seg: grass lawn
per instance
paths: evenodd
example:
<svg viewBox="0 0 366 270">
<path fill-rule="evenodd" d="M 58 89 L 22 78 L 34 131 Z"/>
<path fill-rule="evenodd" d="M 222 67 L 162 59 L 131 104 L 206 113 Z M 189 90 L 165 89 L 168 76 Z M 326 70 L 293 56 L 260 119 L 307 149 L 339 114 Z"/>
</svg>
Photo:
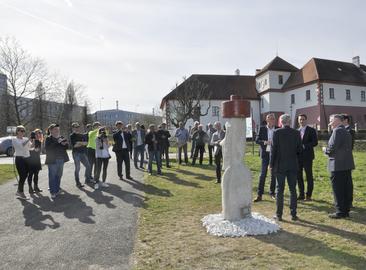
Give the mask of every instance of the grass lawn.
<svg viewBox="0 0 366 270">
<path fill-rule="evenodd" d="M 13 165 L 6 165 L 0 164 L 0 184 L 2 184 L 9 180 L 14 179 L 15 177 L 13 167 Z"/>
<path fill-rule="evenodd" d="M 240 238 L 221 238 L 208 235 L 201 224 L 201 218 L 208 214 L 221 212 L 221 192 L 220 185 L 215 184 L 215 168 L 207 165 L 201 167 L 183 166 L 177 167 L 176 163 L 172 163 L 173 167 L 168 170 L 163 167 L 163 177 L 145 176 L 146 205 L 140 212 L 138 234 L 134 254 L 135 269 L 333 269 L 366 269 L 366 152 L 354 152 L 357 169 L 353 172 L 354 186 L 354 207 L 350 219 L 334 220 L 328 218 L 328 213 L 334 212 L 332 194 L 326 164 L 327 160 L 318 147 L 314 166 L 315 188 L 312 202 L 299 202 L 298 207 L 299 222 L 291 222 L 288 204 L 288 188 L 286 187 L 284 214 L 280 232 L 272 235 Z M 252 155 L 250 146 L 245 159 L 253 174 L 253 198 L 256 194 L 260 167 L 260 159 L 257 154 Z M 259 212 L 270 218 L 275 214 L 275 202 L 266 194 L 263 202 L 252 204 L 252 211 Z M 266 193 L 269 186 L 267 176 Z"/>
</svg>

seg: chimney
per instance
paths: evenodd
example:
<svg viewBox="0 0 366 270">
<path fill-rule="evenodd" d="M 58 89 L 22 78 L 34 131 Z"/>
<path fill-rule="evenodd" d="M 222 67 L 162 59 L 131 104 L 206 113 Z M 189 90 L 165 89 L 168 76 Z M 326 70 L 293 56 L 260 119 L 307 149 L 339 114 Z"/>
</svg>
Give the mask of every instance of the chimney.
<svg viewBox="0 0 366 270">
<path fill-rule="evenodd" d="M 358 67 L 360 67 L 360 56 L 356 56 L 352 58 L 352 63 Z"/>
<path fill-rule="evenodd" d="M 255 75 L 256 73 L 256 75 L 261 72 L 261 69 L 256 69 Z"/>
<path fill-rule="evenodd" d="M 238 69 L 235 70 L 235 75 L 239 76 L 240 74 L 240 70 Z"/>
<path fill-rule="evenodd" d="M 116 110 L 118 111 L 119 110 L 118 105 L 118 100 L 116 100 Z"/>
</svg>

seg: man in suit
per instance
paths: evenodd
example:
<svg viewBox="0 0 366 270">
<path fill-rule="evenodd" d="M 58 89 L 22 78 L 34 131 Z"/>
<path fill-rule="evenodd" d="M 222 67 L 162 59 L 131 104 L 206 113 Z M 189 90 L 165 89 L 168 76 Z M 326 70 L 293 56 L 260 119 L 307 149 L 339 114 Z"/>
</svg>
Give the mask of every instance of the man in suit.
<svg viewBox="0 0 366 270">
<path fill-rule="evenodd" d="M 277 182 L 276 204 L 277 208 L 275 218 L 281 221 L 283 212 L 283 203 L 284 199 L 283 197 L 286 177 L 290 193 L 290 208 L 292 219 L 294 221 L 298 219 L 297 214 L 297 202 L 296 187 L 298 167 L 298 156 L 302 150 L 300 131 L 290 128 L 291 120 L 289 114 L 284 114 L 280 116 L 280 121 L 282 128 L 275 130 L 273 136 L 272 147 L 270 161 L 270 166 L 275 174 Z"/>
<path fill-rule="evenodd" d="M 352 150 L 354 149 L 355 137 L 355 132 L 350 125 L 350 120 L 351 120 L 349 115 L 347 114 L 343 114 L 343 121 L 342 121 L 345 128 L 350 134 L 352 138 Z M 351 204 L 351 209 L 353 206 L 353 184 L 352 173 L 351 175 L 351 187 L 352 191 Z"/>
<path fill-rule="evenodd" d="M 197 121 L 195 121 L 194 124 L 193 128 L 190 130 L 190 134 L 191 148 L 191 154 L 190 158 L 192 159 L 193 157 L 196 145 L 196 142 L 194 138 L 193 139 L 193 135 L 198 129 L 198 127 L 200 123 Z"/>
<path fill-rule="evenodd" d="M 304 200 L 311 201 L 314 183 L 313 180 L 313 171 L 312 167 L 313 161 L 315 157 L 313 148 L 318 144 L 317 134 L 315 129 L 307 126 L 307 116 L 304 114 L 300 114 L 298 117 L 298 122 L 300 127 L 299 129 L 301 137 L 302 147 L 303 148 L 298 160 L 299 160 L 298 182 L 299 194 L 298 200 Z M 305 195 L 303 174 L 303 170 L 305 170 L 307 185 L 306 198 Z"/>
<path fill-rule="evenodd" d="M 335 213 L 329 215 L 329 217 L 337 219 L 342 218 L 349 217 L 352 197 L 352 185 L 351 172 L 355 167 L 352 152 L 352 138 L 350 133 L 345 128 L 342 122 L 344 117 L 340 114 L 330 115 L 330 125 L 333 131 L 328 143 L 327 147 L 323 148 L 323 150 L 328 156 L 328 170 L 331 175 L 330 177 L 332 185 L 334 200 L 336 211 Z"/>
<path fill-rule="evenodd" d="M 143 169 L 144 160 L 145 142 L 144 144 L 145 138 L 145 130 L 141 129 L 140 123 L 136 121 L 135 125 L 135 129 L 132 132 L 132 138 L 133 146 L 134 152 L 133 150 L 134 161 L 134 165 L 137 170 L 138 168 L 138 158 L 140 155 L 140 168 Z"/>
<path fill-rule="evenodd" d="M 260 145 L 261 168 L 261 172 L 259 178 L 258 190 L 257 197 L 254 202 L 262 201 L 262 196 L 264 193 L 265 180 L 267 175 L 270 158 L 270 154 L 273 134 L 276 128 L 275 125 L 275 115 L 271 113 L 266 116 L 266 120 L 267 126 L 261 126 L 258 134 L 256 138 L 256 143 Z M 276 180 L 274 175 L 271 170 L 270 175 L 271 173 L 270 192 L 270 196 L 275 200 L 275 194 Z"/>
<path fill-rule="evenodd" d="M 124 131 L 124 126 L 123 122 L 119 121 L 117 121 L 115 125 L 117 130 L 113 135 L 114 145 L 112 150 L 115 152 L 117 161 L 117 172 L 120 179 L 121 180 L 123 180 L 122 167 L 124 161 L 125 164 L 126 179 L 133 179 L 130 175 L 130 163 L 129 150 L 131 143 L 131 136 L 128 132 Z"/>
<path fill-rule="evenodd" d="M 161 126 L 161 128 L 157 131 L 158 137 L 160 140 L 159 145 L 160 143 L 160 162 L 162 166 L 162 155 L 164 154 L 165 159 L 166 163 L 166 167 L 169 168 L 171 167 L 169 163 L 170 163 L 169 156 L 169 150 L 170 144 L 169 139 L 171 136 L 169 132 L 166 128 L 166 123 L 162 123 Z"/>
<path fill-rule="evenodd" d="M 209 123 L 208 126 L 207 133 L 209 137 L 208 149 L 209 157 L 209 165 L 212 165 L 213 163 L 213 153 L 214 147 L 211 143 L 213 134 L 216 132 L 216 131 L 213 126 L 212 123 Z"/>
<path fill-rule="evenodd" d="M 213 135 L 212 138 L 211 143 L 214 147 L 215 151 L 214 152 L 214 157 L 216 168 L 216 179 L 217 177 L 216 183 L 221 183 L 221 172 L 222 168 L 221 163 L 223 155 L 222 154 L 222 148 L 220 144 L 220 143 L 225 137 L 225 132 L 221 127 L 221 123 L 219 122 L 215 122 L 215 127 L 216 131 Z"/>
</svg>

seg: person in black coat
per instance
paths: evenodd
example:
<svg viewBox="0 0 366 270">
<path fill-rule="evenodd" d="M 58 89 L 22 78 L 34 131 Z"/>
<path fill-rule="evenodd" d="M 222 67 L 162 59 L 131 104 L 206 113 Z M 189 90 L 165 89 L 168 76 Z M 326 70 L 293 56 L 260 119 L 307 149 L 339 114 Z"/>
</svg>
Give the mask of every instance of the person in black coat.
<svg viewBox="0 0 366 270">
<path fill-rule="evenodd" d="M 275 115 L 271 113 L 266 116 L 266 121 L 267 125 L 261 127 L 256 138 L 256 143 L 260 145 L 261 168 L 261 172 L 259 178 L 257 198 L 253 201 L 256 202 L 262 201 L 262 196 L 264 193 L 265 180 L 267 175 L 270 158 L 270 154 L 273 134 L 276 128 L 275 123 Z M 274 200 L 275 196 L 276 180 L 274 175 L 272 171 L 270 171 L 271 176 L 270 187 L 270 195 Z"/>
<path fill-rule="evenodd" d="M 204 152 L 205 152 L 205 145 L 207 141 L 208 143 L 209 137 L 205 131 L 203 130 L 203 126 L 201 123 L 198 127 L 198 130 L 192 135 L 192 139 L 196 142 L 195 144 L 195 148 L 192 163 L 192 165 L 195 165 L 196 160 L 198 156 L 198 152 L 200 155 L 199 160 L 199 164 L 202 165 Z"/>
<path fill-rule="evenodd" d="M 61 179 L 63 172 L 64 163 L 70 160 L 66 151 L 69 145 L 66 138 L 60 136 L 60 130 L 58 124 L 52 124 L 48 127 L 48 131 L 50 135 L 46 138 L 45 142 L 46 158 L 45 162 L 48 166 L 49 174 L 49 189 L 51 194 L 51 198 L 54 200 L 60 191 L 60 185 Z"/>
<path fill-rule="evenodd" d="M 350 124 L 350 122 L 351 120 L 349 115 L 345 114 L 343 114 L 342 117 L 343 117 L 343 121 L 342 122 L 345 127 L 346 130 L 350 133 L 352 140 L 352 150 L 353 152 L 355 141 L 355 132 L 352 128 Z M 351 200 L 351 206 L 349 207 L 353 207 L 353 185 L 352 170 L 351 173 L 350 179 L 351 191 L 351 197 L 350 202 Z"/>
<path fill-rule="evenodd" d="M 299 195 L 298 200 L 304 200 L 311 201 L 314 184 L 313 175 L 313 171 L 312 164 L 313 166 L 313 161 L 315 157 L 313 148 L 318 145 L 318 141 L 316 131 L 314 128 L 307 126 L 307 116 L 304 114 L 300 114 L 298 117 L 298 122 L 300 127 L 298 130 L 300 131 L 302 146 L 302 151 L 298 158 L 299 162 L 298 181 Z M 307 185 L 306 198 L 305 195 L 304 182 L 303 175 L 303 170 L 305 170 Z"/>
<path fill-rule="evenodd" d="M 162 163 L 162 156 L 164 155 L 166 163 L 166 167 L 169 168 L 170 168 L 169 151 L 170 144 L 169 139 L 171 136 L 169 132 L 166 128 L 166 123 L 162 123 L 161 126 L 161 127 L 157 132 L 159 139 L 160 137 L 160 141 L 159 143 L 161 147 L 160 155 L 161 165 Z"/>
<path fill-rule="evenodd" d="M 117 130 L 113 135 L 114 144 L 112 150 L 115 153 L 117 161 L 117 173 L 121 181 L 123 179 L 122 168 L 123 162 L 125 163 L 125 167 L 126 177 L 127 179 L 131 180 L 132 178 L 130 174 L 130 160 L 129 149 L 131 145 L 131 135 L 130 133 L 125 131 L 123 122 L 117 120 L 116 124 L 116 128 Z"/>
<path fill-rule="evenodd" d="M 297 220 L 297 200 L 296 187 L 298 167 L 298 156 L 302 150 L 300 131 L 290 128 L 291 120 L 289 114 L 284 114 L 279 118 L 283 128 L 275 130 L 273 137 L 270 161 L 270 166 L 276 176 L 277 185 L 276 200 L 276 204 L 277 208 L 275 218 L 282 220 L 285 181 L 287 177 L 287 182 L 289 186 L 290 194 L 290 207 L 292 220 Z"/>
<path fill-rule="evenodd" d="M 32 146 L 30 150 L 29 165 L 29 170 L 28 179 L 29 193 L 37 193 L 42 192 L 38 185 L 38 175 L 40 170 L 42 169 L 40 156 L 41 152 L 41 148 L 43 139 L 42 132 L 40 129 L 35 129 L 31 134 L 30 138 L 33 148 Z M 34 184 L 33 188 L 32 186 L 32 181 Z"/>
<path fill-rule="evenodd" d="M 159 135 L 155 130 L 155 125 L 151 124 L 149 127 L 149 132 L 146 134 L 145 139 L 145 143 L 148 147 L 149 156 L 148 169 L 149 174 L 152 175 L 152 164 L 154 159 L 155 159 L 157 166 L 157 172 L 160 176 L 162 174 L 161 171 L 161 163 L 160 156 L 161 146 L 159 142 L 161 142 L 161 139 Z"/>
</svg>

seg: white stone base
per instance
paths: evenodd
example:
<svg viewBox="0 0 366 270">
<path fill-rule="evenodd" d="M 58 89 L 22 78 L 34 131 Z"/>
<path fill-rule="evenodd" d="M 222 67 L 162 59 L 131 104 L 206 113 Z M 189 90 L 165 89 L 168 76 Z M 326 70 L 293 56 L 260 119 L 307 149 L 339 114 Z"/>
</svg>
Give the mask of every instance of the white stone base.
<svg viewBox="0 0 366 270">
<path fill-rule="evenodd" d="M 201 220 L 208 233 L 212 235 L 224 237 L 242 237 L 252 235 L 264 235 L 277 232 L 281 228 L 275 221 L 253 211 L 250 216 L 235 222 L 231 222 L 227 220 L 224 220 L 222 214 L 211 214 L 206 216 Z"/>
</svg>

